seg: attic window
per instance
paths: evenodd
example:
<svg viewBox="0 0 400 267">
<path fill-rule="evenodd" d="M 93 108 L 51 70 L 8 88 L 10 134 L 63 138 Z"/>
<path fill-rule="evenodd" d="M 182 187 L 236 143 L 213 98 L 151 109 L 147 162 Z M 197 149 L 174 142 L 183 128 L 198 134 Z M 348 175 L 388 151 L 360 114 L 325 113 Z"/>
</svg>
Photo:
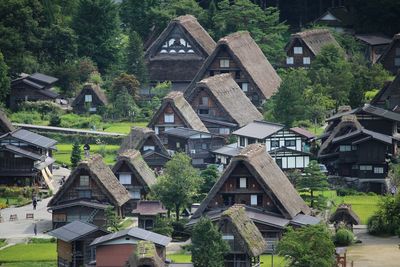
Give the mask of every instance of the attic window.
<svg viewBox="0 0 400 267">
<path fill-rule="evenodd" d="M 301 47 L 294 47 L 294 54 L 303 54 L 303 48 Z"/>
<path fill-rule="evenodd" d="M 225 234 L 227 235 L 223 235 L 222 238 L 224 240 L 234 240 L 234 236 L 233 235 Z"/>
<path fill-rule="evenodd" d="M 174 114 L 164 114 L 164 122 L 167 123 L 174 123 Z"/>
<path fill-rule="evenodd" d="M 247 188 L 247 178 L 239 178 L 239 188 Z"/>
<path fill-rule="evenodd" d="M 163 49 L 159 52 L 162 53 L 168 53 L 168 51 L 164 49 Z"/>
<path fill-rule="evenodd" d="M 241 88 L 243 92 L 248 92 L 248 85 L 250 85 L 246 82 L 244 82 L 241 84 Z"/>
<path fill-rule="evenodd" d="M 81 175 L 80 178 L 80 186 L 83 186 L 81 187 L 85 186 L 85 187 L 89 186 L 89 176 L 87 175 Z"/>
<path fill-rule="evenodd" d="M 190 49 L 186 52 L 189 53 L 194 53 L 194 50 Z"/>
<path fill-rule="evenodd" d="M 92 95 L 85 95 L 85 102 L 92 102 Z"/>
<path fill-rule="evenodd" d="M 126 185 L 131 184 L 131 173 L 120 173 L 119 176 L 119 180 L 121 184 Z"/>
<path fill-rule="evenodd" d="M 289 65 L 293 65 L 294 63 L 294 58 L 292 57 L 287 57 L 286 60 L 286 64 Z"/>
<path fill-rule="evenodd" d="M 220 67 L 223 68 L 229 68 L 229 59 L 220 59 Z"/>
<path fill-rule="evenodd" d="M 303 60 L 303 64 L 305 65 L 309 65 L 310 63 L 310 57 L 304 57 Z"/>
</svg>

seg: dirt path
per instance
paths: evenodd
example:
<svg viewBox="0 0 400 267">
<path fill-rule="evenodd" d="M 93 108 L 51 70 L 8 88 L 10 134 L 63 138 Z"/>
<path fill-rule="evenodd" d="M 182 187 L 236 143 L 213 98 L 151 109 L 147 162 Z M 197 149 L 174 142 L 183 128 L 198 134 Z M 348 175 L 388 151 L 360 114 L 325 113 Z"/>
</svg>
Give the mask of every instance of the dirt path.
<svg viewBox="0 0 400 267">
<path fill-rule="evenodd" d="M 367 234 L 365 229 L 355 230 L 357 236 L 362 242 L 361 244 L 357 244 L 352 246 L 348 248 L 347 257 L 348 266 L 350 266 L 351 261 L 354 261 L 354 267 L 400 267 L 400 251 L 399 246 L 400 242 L 400 238 L 396 237 L 392 237 L 384 238 L 372 236 Z"/>
</svg>

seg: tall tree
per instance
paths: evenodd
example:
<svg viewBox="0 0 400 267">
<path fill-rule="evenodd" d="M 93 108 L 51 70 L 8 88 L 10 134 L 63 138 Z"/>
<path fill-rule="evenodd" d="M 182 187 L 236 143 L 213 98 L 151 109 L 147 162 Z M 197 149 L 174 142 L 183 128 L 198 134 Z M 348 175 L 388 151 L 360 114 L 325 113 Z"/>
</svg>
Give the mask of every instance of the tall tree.
<svg viewBox="0 0 400 267">
<path fill-rule="evenodd" d="M 65 61 L 69 59 L 71 60 L 75 58 L 77 53 L 77 43 L 76 45 L 77 38 L 75 34 L 71 28 L 55 24 L 48 29 L 46 31 L 43 42 L 43 48 L 47 59 L 53 62 L 57 65 L 64 63 Z"/>
<path fill-rule="evenodd" d="M 232 1 L 228 0 L 223 0 L 218 5 L 218 11 L 214 18 L 216 28 L 214 30 L 218 39 L 230 33 L 244 30 L 249 31 L 268 59 L 273 64 L 281 63 L 285 55 L 284 52 L 285 41 L 284 36 L 287 32 L 288 28 L 286 24 L 279 22 L 279 9 L 272 7 L 263 10 L 257 5 L 248 0 L 236 0 Z"/>
<path fill-rule="evenodd" d="M 192 254 L 192 261 L 195 267 L 217 267 L 224 266 L 224 254 L 229 251 L 229 246 L 227 242 L 222 239 L 222 234 L 218 230 L 217 226 L 212 223 L 210 219 L 205 217 L 201 217 L 199 221 L 194 227 L 192 234 L 192 243 L 190 247 Z"/>
<path fill-rule="evenodd" d="M 123 89 L 127 90 L 127 91 L 134 100 L 138 99 L 140 84 L 139 82 L 134 75 L 126 74 L 127 73 L 123 73 L 114 79 L 111 88 L 111 93 L 112 99 L 115 99 L 116 97 L 121 91 Z"/>
<path fill-rule="evenodd" d="M 164 174 L 158 177 L 156 184 L 152 188 L 153 193 L 160 198 L 161 201 L 165 204 L 168 209 L 175 209 L 176 219 L 179 220 L 181 208 L 190 203 L 193 198 L 197 193 L 201 180 L 198 170 L 192 167 L 190 158 L 184 153 L 176 153 L 169 162 L 166 163 Z"/>
<path fill-rule="evenodd" d="M 143 44 L 140 36 L 137 32 L 131 31 L 129 35 L 129 42 L 127 54 L 127 63 L 126 70 L 127 68 L 127 73 L 135 75 L 137 77 L 141 84 L 145 84 L 147 81 L 147 73 L 146 66 L 144 60 L 144 55 L 143 50 L 144 52 Z"/>
<path fill-rule="evenodd" d="M 76 140 L 73 144 L 73 145 L 71 153 L 70 162 L 71 160 L 71 165 L 72 167 L 76 167 L 81 160 L 81 150 L 79 142 Z"/>
<path fill-rule="evenodd" d="M 200 174 L 201 178 L 203 179 L 202 184 L 200 188 L 200 193 L 201 193 L 205 196 L 206 196 L 214 185 L 217 180 L 218 180 L 219 176 L 220 176 L 216 165 L 208 165 L 206 169 L 202 170 Z"/>
<path fill-rule="evenodd" d="M 10 79 L 8 75 L 8 67 L 4 61 L 4 58 L 1 52 L 0 53 L 0 105 L 4 102 L 9 92 L 10 86 Z"/>
<path fill-rule="evenodd" d="M 331 234 L 325 225 L 321 224 L 318 225 L 308 226 L 294 230 L 293 228 L 289 227 L 287 231 L 279 243 L 277 248 L 279 255 L 284 256 L 288 261 L 289 266 L 298 267 L 330 267 L 334 266 L 335 260 L 334 255 L 335 251 L 335 247 L 331 238 Z"/>
<path fill-rule="evenodd" d="M 101 72 L 103 72 L 112 65 L 117 64 L 120 59 L 120 51 L 118 46 L 120 41 L 120 33 L 119 24 L 118 7 L 113 0 L 81 0 L 79 4 L 78 10 L 74 17 L 72 26 L 78 38 L 78 55 L 90 57 L 92 59 L 96 62 Z"/>
</svg>

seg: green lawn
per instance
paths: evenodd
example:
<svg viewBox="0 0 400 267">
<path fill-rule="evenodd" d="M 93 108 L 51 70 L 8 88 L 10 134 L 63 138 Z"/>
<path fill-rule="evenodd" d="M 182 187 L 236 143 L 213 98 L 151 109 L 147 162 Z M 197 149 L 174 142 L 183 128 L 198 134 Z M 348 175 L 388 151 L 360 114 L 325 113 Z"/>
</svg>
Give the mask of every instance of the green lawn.
<svg viewBox="0 0 400 267">
<path fill-rule="evenodd" d="M 0 239 L 0 248 L 6 245 L 7 245 L 7 243 L 5 239 Z"/>
<path fill-rule="evenodd" d="M 146 127 L 148 123 L 149 122 L 116 122 L 111 124 L 103 130 L 106 132 L 111 132 L 128 134 L 133 126 L 144 127 Z"/>
<path fill-rule="evenodd" d="M 170 259 L 175 263 L 190 263 L 191 261 L 191 255 L 189 254 L 170 254 L 166 256 Z M 260 261 L 261 259 L 261 267 L 270 267 L 271 265 L 271 255 L 262 255 Z M 285 265 L 284 258 L 279 256 L 274 256 L 274 267 L 284 267 Z"/>
<path fill-rule="evenodd" d="M 115 158 L 117 153 L 116 153 L 120 146 L 116 145 L 108 145 L 102 146 L 104 145 L 88 144 L 90 145 L 91 153 L 98 153 L 105 148 L 105 161 L 107 164 L 111 164 L 115 163 Z M 57 151 L 54 152 L 54 159 L 55 157 L 57 163 L 61 164 L 64 163 L 68 165 L 70 165 L 70 160 L 72 148 L 73 144 L 57 144 Z M 82 158 L 84 158 L 84 152 L 82 148 Z"/>
<path fill-rule="evenodd" d="M 56 243 L 43 243 L 37 244 L 31 243 L 33 244 L 19 244 L 0 250 L 0 263 L 17 263 L 21 265 L 6 265 L 7 266 L 35 266 L 30 264 L 32 263 L 52 262 L 55 263 L 57 257 L 56 252 Z M 42 265 L 35 265 L 38 266 L 56 266 L 54 265 L 47 265 L 47 263 L 43 263 Z M 23 261 L 25 265 L 22 265 Z M 29 264 L 25 263 L 29 262 Z"/>
<path fill-rule="evenodd" d="M 33 267 L 55 267 L 57 266 L 57 262 L 55 261 L 51 261 L 35 262 L 27 261 L 25 262 L 11 262 L 2 264 L 1 267 L 28 267 L 26 266 Z"/>
</svg>

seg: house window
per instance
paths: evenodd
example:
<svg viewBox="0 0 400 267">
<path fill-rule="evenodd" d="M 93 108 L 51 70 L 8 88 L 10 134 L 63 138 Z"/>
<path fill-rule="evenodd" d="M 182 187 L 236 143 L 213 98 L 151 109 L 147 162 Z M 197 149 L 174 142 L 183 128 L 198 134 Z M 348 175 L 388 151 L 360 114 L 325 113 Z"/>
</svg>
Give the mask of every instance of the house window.
<svg viewBox="0 0 400 267">
<path fill-rule="evenodd" d="M 223 240 L 234 240 L 234 236 L 229 234 L 224 234 L 222 237 Z"/>
<path fill-rule="evenodd" d="M 359 168 L 361 171 L 372 171 L 372 166 L 370 165 L 360 165 Z"/>
<path fill-rule="evenodd" d="M 289 65 L 293 65 L 294 63 L 294 58 L 292 57 L 287 57 L 286 60 L 286 64 Z"/>
<path fill-rule="evenodd" d="M 340 145 L 339 150 L 341 152 L 347 152 L 352 150 L 352 146 L 350 145 Z"/>
<path fill-rule="evenodd" d="M 230 129 L 228 128 L 219 128 L 219 134 L 228 135 L 230 133 Z"/>
<path fill-rule="evenodd" d="M 180 142 L 176 142 L 176 148 L 180 149 L 178 148 L 182 147 L 180 146 Z"/>
<path fill-rule="evenodd" d="M 204 144 L 201 144 L 201 146 L 203 150 L 207 150 L 208 149 L 208 145 L 206 143 L 202 143 Z"/>
<path fill-rule="evenodd" d="M 208 99 L 209 101 L 208 97 L 204 96 L 201 98 L 201 105 L 205 105 L 208 106 Z"/>
<path fill-rule="evenodd" d="M 199 109 L 198 112 L 200 115 L 209 115 L 209 109 Z"/>
<path fill-rule="evenodd" d="M 89 190 L 79 190 L 78 192 L 79 198 L 91 198 L 91 191 Z"/>
<path fill-rule="evenodd" d="M 285 140 L 285 147 L 295 147 L 296 145 L 296 140 Z"/>
<path fill-rule="evenodd" d="M 89 110 L 91 112 L 96 112 L 97 110 L 97 108 L 95 107 L 90 107 Z"/>
<path fill-rule="evenodd" d="M 395 58 L 395 66 L 400 66 L 400 57 L 396 57 L 398 58 Z"/>
<path fill-rule="evenodd" d="M 174 114 L 164 114 L 164 122 L 167 123 L 174 123 Z"/>
<path fill-rule="evenodd" d="M 139 199 L 141 198 L 140 189 L 138 189 L 130 192 L 132 200 L 133 199 Z"/>
<path fill-rule="evenodd" d="M 279 147 L 279 141 L 277 140 L 272 140 L 271 143 L 271 148 L 275 148 Z"/>
<path fill-rule="evenodd" d="M 147 151 L 150 150 L 154 151 L 155 149 L 155 147 L 153 146 L 145 146 L 147 145 L 143 146 L 143 151 Z"/>
<path fill-rule="evenodd" d="M 81 175 L 80 178 L 80 186 L 85 187 L 89 186 L 89 176 L 85 175 Z"/>
<path fill-rule="evenodd" d="M 129 173 L 120 173 L 119 175 L 119 179 L 120 183 L 124 185 L 128 185 L 131 184 L 131 174 Z"/>
<path fill-rule="evenodd" d="M 85 95 L 85 102 L 92 102 L 92 95 Z"/>
<path fill-rule="evenodd" d="M 303 54 L 303 48 L 301 47 L 294 47 L 294 54 Z"/>
<path fill-rule="evenodd" d="M 239 178 L 239 188 L 247 188 L 247 178 Z"/>
<path fill-rule="evenodd" d="M 250 85 L 246 82 L 245 82 L 241 84 L 241 88 L 243 92 L 248 92 L 248 85 Z"/>
<path fill-rule="evenodd" d="M 229 59 L 220 59 L 220 67 L 223 68 L 229 68 Z"/>
<path fill-rule="evenodd" d="M 384 168 L 382 167 L 374 167 L 374 173 L 377 174 L 383 174 L 384 172 Z"/>
<path fill-rule="evenodd" d="M 239 137 L 239 146 L 241 147 L 245 147 L 245 137 Z"/>
<path fill-rule="evenodd" d="M 258 200 L 257 195 L 251 195 L 251 203 L 249 203 L 253 206 L 259 205 L 258 204 Z"/>
<path fill-rule="evenodd" d="M 303 64 L 305 65 L 309 65 L 310 63 L 310 57 L 304 57 L 303 60 Z"/>
<path fill-rule="evenodd" d="M 190 152 L 191 154 L 195 154 L 196 152 L 196 150 L 195 149 L 191 149 Z"/>
</svg>

